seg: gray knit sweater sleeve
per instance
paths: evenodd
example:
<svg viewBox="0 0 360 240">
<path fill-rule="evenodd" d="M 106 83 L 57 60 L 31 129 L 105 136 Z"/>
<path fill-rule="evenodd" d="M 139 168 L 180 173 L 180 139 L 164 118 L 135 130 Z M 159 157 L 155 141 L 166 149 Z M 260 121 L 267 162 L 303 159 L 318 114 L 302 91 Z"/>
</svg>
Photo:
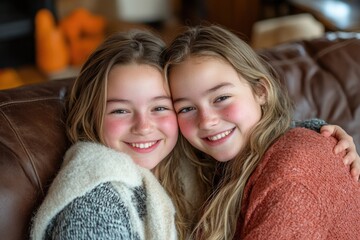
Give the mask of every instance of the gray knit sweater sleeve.
<svg viewBox="0 0 360 240">
<path fill-rule="evenodd" d="M 317 132 L 320 132 L 321 127 L 328 124 L 327 123 L 327 122 L 321 119 L 313 118 L 314 119 L 309 119 L 301 121 L 295 120 L 292 121 L 291 126 L 292 127 L 301 127 L 313 130 Z"/>
<path fill-rule="evenodd" d="M 46 239 L 62 240 L 81 239 L 131 239 L 138 240 L 139 236 L 133 228 L 129 219 L 129 211 L 114 188 L 112 187 L 111 183 L 104 183 L 95 188 L 82 197 L 79 197 L 74 200 L 61 211 L 51 222 L 46 231 Z"/>
</svg>

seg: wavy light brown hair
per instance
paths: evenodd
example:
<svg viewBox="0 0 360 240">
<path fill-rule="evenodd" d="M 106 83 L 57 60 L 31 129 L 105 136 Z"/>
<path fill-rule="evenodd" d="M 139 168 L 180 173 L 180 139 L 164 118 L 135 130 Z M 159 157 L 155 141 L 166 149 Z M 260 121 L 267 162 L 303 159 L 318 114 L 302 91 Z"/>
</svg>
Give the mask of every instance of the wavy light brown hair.
<svg viewBox="0 0 360 240">
<path fill-rule="evenodd" d="M 291 119 L 292 106 L 286 94 L 275 77 L 273 69 L 255 53 L 249 45 L 232 32 L 220 26 L 212 25 L 206 26 L 189 27 L 186 31 L 176 37 L 164 54 L 164 69 L 168 83 L 172 81 L 168 78 L 169 74 L 176 65 L 181 63 L 191 56 L 200 57 L 204 56 L 222 59 L 231 65 L 245 80 L 255 95 L 260 89 L 266 93 L 266 103 L 263 107 L 261 119 L 253 128 L 248 139 L 248 143 L 236 157 L 230 161 L 221 164 L 221 172 L 220 181 L 213 188 L 212 181 L 214 174 L 214 163 L 209 163 L 209 155 L 205 158 L 184 139 L 180 141 L 187 154 L 198 168 L 199 176 L 205 185 L 212 188 L 204 205 L 204 211 L 192 235 L 193 238 L 210 240 L 221 239 L 232 239 L 236 231 L 238 220 L 240 216 L 241 203 L 246 183 L 267 149 L 273 142 L 289 128 Z"/>
<path fill-rule="evenodd" d="M 134 63 L 149 65 L 163 72 L 160 60 L 161 54 L 165 48 L 165 43 L 158 37 L 151 32 L 140 30 L 135 30 L 127 32 L 117 33 L 107 38 L 89 57 L 82 67 L 81 71 L 74 84 L 68 100 L 67 109 L 68 113 L 66 125 L 67 127 L 67 133 L 72 143 L 79 141 L 87 141 L 100 143 L 105 145 L 102 132 L 103 122 L 105 112 L 107 93 L 108 76 L 111 69 L 116 65 L 122 65 Z M 159 178 L 160 182 L 168 192 L 174 203 L 176 208 L 176 222 L 178 234 L 180 239 L 185 239 L 187 228 L 187 221 L 188 217 L 186 216 L 184 195 L 182 183 L 179 179 L 179 164 L 180 156 L 177 145 L 175 148 L 155 169 L 159 174 Z"/>
</svg>

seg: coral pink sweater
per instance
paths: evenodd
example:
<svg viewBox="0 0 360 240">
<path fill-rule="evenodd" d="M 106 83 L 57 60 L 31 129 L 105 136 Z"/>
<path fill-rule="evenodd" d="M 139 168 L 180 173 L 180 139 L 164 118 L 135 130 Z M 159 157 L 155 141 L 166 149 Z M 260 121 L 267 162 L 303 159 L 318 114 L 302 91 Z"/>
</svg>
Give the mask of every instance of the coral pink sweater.
<svg viewBox="0 0 360 240">
<path fill-rule="evenodd" d="M 245 189 L 238 229 L 235 239 L 255 240 L 260 239 L 309 239 L 360 239 L 360 183 L 355 182 L 349 173 L 349 168 L 343 164 L 342 155 L 333 155 L 333 149 L 337 140 L 330 138 L 326 138 L 314 131 L 302 128 L 295 128 L 286 133 L 271 146 L 250 178 Z"/>
</svg>

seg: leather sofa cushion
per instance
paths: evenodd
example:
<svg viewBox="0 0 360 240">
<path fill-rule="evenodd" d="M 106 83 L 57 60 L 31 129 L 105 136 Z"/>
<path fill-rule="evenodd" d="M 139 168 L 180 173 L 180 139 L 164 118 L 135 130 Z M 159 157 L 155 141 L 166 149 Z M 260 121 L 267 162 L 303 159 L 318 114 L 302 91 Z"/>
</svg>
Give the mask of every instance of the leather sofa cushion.
<svg viewBox="0 0 360 240">
<path fill-rule="evenodd" d="M 270 49 L 258 51 L 274 68 L 280 76 L 281 80 L 288 90 L 295 107 L 294 118 L 300 120 L 311 118 L 320 118 L 325 120 L 329 123 L 339 125 L 347 131 L 353 138 L 359 152 L 360 149 L 360 34 L 356 33 L 327 33 L 324 37 L 311 40 L 301 41 L 282 44 Z"/>
<path fill-rule="evenodd" d="M 29 222 L 32 216 L 33 212 L 45 196 L 48 187 L 55 174 L 59 168 L 62 161 L 62 157 L 69 144 L 64 129 L 64 99 L 73 80 L 62 80 L 26 86 L 19 88 L 0 91 L 0 207 L 0 230 L 2 239 L 24 239 L 28 238 Z"/>
</svg>

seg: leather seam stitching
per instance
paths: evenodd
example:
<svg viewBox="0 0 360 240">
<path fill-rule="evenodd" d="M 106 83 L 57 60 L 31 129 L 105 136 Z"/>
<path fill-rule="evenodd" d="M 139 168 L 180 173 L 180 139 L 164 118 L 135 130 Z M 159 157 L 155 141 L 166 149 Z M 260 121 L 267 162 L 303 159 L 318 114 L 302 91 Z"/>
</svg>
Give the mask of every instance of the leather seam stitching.
<svg viewBox="0 0 360 240">
<path fill-rule="evenodd" d="M 34 165 L 34 163 L 31 156 L 28 151 L 25 147 L 24 143 L 23 143 L 22 139 L 18 133 L 18 132 L 14 127 L 10 120 L 8 118 L 6 114 L 2 111 L 1 112 L 2 114 L 6 120 L 10 127 L 13 132 L 18 140 L 19 143 L 24 151 L 25 151 L 26 155 L 28 158 L 34 171 L 36 178 L 36 183 L 44 196 L 44 191 L 40 183 L 40 181 L 38 173 Z M 20 164 L 21 167 L 28 178 L 28 179 L 30 178 L 22 166 L 22 164 Z"/>
<path fill-rule="evenodd" d="M 343 47 L 357 42 L 355 41 L 360 39 L 353 39 L 349 41 L 340 42 L 336 44 L 326 48 L 317 53 L 314 57 L 314 60 L 316 60 L 331 52 Z"/>
<path fill-rule="evenodd" d="M 36 177 L 36 183 L 42 194 L 43 196 L 44 194 L 44 190 L 41 184 L 40 178 L 32 157 L 25 145 L 19 133 L 14 127 L 10 120 L 8 118 L 6 114 L 1 108 L 6 107 L 10 105 L 21 103 L 29 103 L 38 101 L 49 100 L 62 100 L 59 98 L 37 98 L 35 99 L 27 100 L 11 101 L 0 104 L 0 111 L 1 113 L 4 117 L 18 140 L 19 143 L 21 147 L 24 151 L 26 155 L 29 160 Z M 23 171 L 30 180 L 29 176 L 26 172 L 22 166 Z"/>
<path fill-rule="evenodd" d="M 50 100 L 61 100 L 61 98 L 57 97 L 48 97 L 46 98 L 36 98 L 25 100 L 17 100 L 5 101 L 2 103 L 0 103 L 0 108 L 5 107 L 9 105 L 24 103 L 30 103 L 39 101 Z"/>
</svg>

